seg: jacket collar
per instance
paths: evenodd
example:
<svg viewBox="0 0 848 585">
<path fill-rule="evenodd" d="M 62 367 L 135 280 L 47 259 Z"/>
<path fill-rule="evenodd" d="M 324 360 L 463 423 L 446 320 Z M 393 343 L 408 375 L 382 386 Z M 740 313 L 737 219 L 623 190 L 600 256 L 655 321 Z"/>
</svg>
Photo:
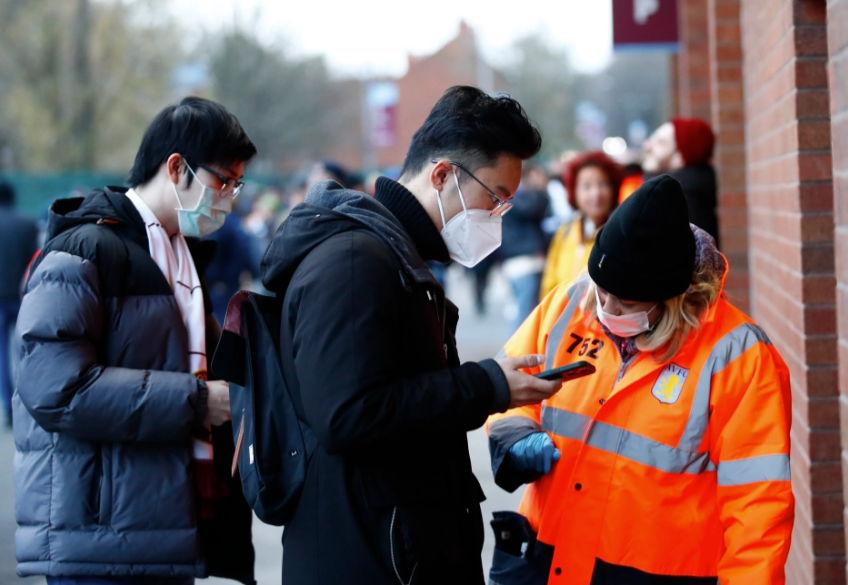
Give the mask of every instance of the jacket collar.
<svg viewBox="0 0 848 585">
<path fill-rule="evenodd" d="M 389 210 L 400 222 L 411 238 L 422 258 L 426 261 L 433 260 L 443 263 L 450 262 L 450 257 L 447 247 L 439 231 L 420 203 L 408 189 L 399 183 L 385 177 L 381 177 L 377 179 L 374 198 Z"/>
</svg>

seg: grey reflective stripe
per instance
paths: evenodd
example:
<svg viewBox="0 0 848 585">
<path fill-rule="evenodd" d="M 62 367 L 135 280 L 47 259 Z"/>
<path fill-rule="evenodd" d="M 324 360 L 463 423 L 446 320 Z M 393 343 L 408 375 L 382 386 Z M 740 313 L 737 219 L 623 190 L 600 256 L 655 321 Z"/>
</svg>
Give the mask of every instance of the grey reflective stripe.
<svg viewBox="0 0 848 585">
<path fill-rule="evenodd" d="M 697 474 L 707 471 L 715 471 L 715 466 L 711 463 L 708 452 L 692 452 L 676 448 L 649 438 L 603 422 L 592 423 L 592 417 L 543 405 L 542 416 L 542 430 L 578 441 L 584 441 L 588 445 L 601 450 L 618 455 L 633 461 L 668 473 L 679 474 Z"/>
<path fill-rule="evenodd" d="M 548 370 L 554 368 L 554 358 L 567 328 L 587 289 L 588 289 L 590 280 L 588 276 L 584 276 L 579 279 L 569 288 L 567 292 L 569 300 L 565 308 L 548 335 L 546 346 L 546 364 L 545 369 Z"/>
<path fill-rule="evenodd" d="M 790 460 L 788 455 L 781 454 L 766 455 L 737 460 L 719 462 L 718 469 L 718 486 L 735 486 L 764 481 L 790 481 Z"/>
<path fill-rule="evenodd" d="M 505 347 L 503 348 L 501 348 L 501 349 L 495 357 L 494 359 L 497 360 L 503 359 L 507 357 L 508 357 L 506 353 Z"/>
<path fill-rule="evenodd" d="M 583 441 L 592 423 L 591 417 L 584 415 L 544 405 L 542 406 L 541 421 L 542 430 L 561 436 L 579 441 Z"/>
<path fill-rule="evenodd" d="M 522 416 L 509 416 L 504 418 L 500 419 L 489 425 L 488 432 L 490 436 L 500 433 L 513 430 L 531 428 L 538 430 L 540 425 L 534 420 L 528 417 Z"/>
<path fill-rule="evenodd" d="M 750 323 L 743 323 L 725 335 L 714 347 L 700 372 L 688 421 L 678 444 L 678 448 L 689 451 L 697 451 L 706 433 L 709 421 L 709 409 L 711 386 L 713 375 L 723 370 L 731 363 L 759 342 L 771 345 L 770 341 L 763 330 L 759 327 Z"/>
<path fill-rule="evenodd" d="M 709 453 L 703 452 L 699 453 L 686 451 L 667 445 L 655 440 L 609 424 L 598 422 L 593 425 L 589 433 L 587 445 L 615 454 L 635 462 L 672 474 L 698 474 L 715 468 L 710 465 Z"/>
</svg>

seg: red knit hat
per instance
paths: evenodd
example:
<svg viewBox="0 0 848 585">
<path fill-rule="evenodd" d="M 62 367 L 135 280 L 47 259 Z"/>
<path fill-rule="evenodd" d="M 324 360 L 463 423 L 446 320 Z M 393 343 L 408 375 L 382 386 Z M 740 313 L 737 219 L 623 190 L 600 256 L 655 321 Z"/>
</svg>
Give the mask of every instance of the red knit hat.
<svg viewBox="0 0 848 585">
<path fill-rule="evenodd" d="M 708 162 L 712 158 L 715 139 L 714 134 L 709 124 L 697 118 L 674 118 L 670 121 L 674 125 L 677 148 L 687 166 L 699 164 Z"/>
</svg>

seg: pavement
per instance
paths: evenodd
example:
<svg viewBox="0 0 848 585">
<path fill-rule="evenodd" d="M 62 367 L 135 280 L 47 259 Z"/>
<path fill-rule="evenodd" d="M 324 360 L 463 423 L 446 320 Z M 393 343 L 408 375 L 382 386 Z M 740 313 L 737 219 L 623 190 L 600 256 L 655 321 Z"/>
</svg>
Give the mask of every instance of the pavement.
<svg viewBox="0 0 848 585">
<path fill-rule="evenodd" d="M 448 272 L 448 295 L 461 308 L 457 337 L 462 361 L 475 361 L 494 356 L 509 336 L 507 315 L 511 307 L 511 298 L 508 285 L 498 273 L 494 273 L 486 296 L 488 311 L 481 317 L 474 312 L 469 275 L 460 266 L 453 266 Z M 44 585 L 44 578 L 22 579 L 16 576 L 13 542 L 15 532 L 13 474 L 14 445 L 11 431 L 2 427 L 0 431 L 0 585 Z M 482 557 L 486 574 L 491 563 L 494 541 L 488 522 L 495 510 L 516 510 L 522 489 L 511 495 L 495 486 L 489 463 L 487 440 L 482 428 L 468 434 L 469 445 L 474 471 L 488 499 L 482 504 L 484 518 L 487 523 L 486 540 Z M 253 538 L 256 551 L 256 579 L 260 585 L 277 585 L 281 584 L 282 528 L 267 525 L 255 519 Z M 232 585 L 233 581 L 212 578 L 198 582 L 210 585 Z"/>
</svg>

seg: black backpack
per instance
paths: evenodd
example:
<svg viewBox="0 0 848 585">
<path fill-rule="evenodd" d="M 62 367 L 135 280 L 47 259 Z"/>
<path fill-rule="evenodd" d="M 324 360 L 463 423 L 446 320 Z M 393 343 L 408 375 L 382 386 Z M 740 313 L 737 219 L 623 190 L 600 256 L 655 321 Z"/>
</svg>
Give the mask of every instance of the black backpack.
<svg viewBox="0 0 848 585">
<path fill-rule="evenodd" d="M 230 400 L 235 446 L 232 474 L 239 473 L 245 498 L 261 521 L 280 527 L 290 520 L 295 510 L 306 475 L 308 461 L 318 441 L 303 420 L 303 416 L 285 384 L 279 348 L 282 300 L 246 291 L 241 291 L 234 296 L 228 306 L 221 338 L 213 358 L 212 369 L 216 375 L 230 383 Z"/>
</svg>

